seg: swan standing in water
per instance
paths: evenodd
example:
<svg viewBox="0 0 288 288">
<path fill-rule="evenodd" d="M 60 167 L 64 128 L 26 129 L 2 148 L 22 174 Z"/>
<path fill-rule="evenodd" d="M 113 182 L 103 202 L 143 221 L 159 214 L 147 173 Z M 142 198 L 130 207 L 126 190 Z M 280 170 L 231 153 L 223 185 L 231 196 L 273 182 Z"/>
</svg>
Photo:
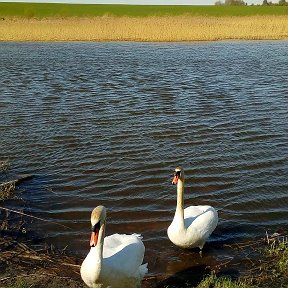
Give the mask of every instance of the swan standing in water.
<svg viewBox="0 0 288 288">
<path fill-rule="evenodd" d="M 91 216 L 92 232 L 90 243 L 90 251 L 82 263 L 80 271 L 82 279 L 89 288 L 104 288 L 108 287 L 115 288 L 137 288 L 141 286 L 141 280 L 148 271 L 147 264 L 141 265 L 144 257 L 145 248 L 140 236 L 136 234 L 130 235 L 126 235 L 114 234 L 105 238 L 106 214 L 106 210 L 104 206 L 97 206 L 92 212 Z"/>
<path fill-rule="evenodd" d="M 171 183 L 177 185 L 177 204 L 175 213 L 174 218 L 170 226 L 168 227 L 167 232 L 169 239 L 177 246 L 184 248 L 192 248 L 199 247 L 201 251 L 206 241 L 216 227 L 218 222 L 218 216 L 217 212 L 213 207 L 205 205 L 206 206 L 190 206 L 184 209 L 184 170 L 180 167 L 176 167 L 174 177 Z"/>
</svg>

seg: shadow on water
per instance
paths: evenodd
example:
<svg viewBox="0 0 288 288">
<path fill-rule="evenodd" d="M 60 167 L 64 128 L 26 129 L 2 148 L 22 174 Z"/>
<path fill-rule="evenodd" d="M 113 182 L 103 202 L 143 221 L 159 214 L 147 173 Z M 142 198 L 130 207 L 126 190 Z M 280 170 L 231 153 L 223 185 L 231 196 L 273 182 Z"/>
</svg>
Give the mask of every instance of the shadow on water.
<svg viewBox="0 0 288 288">
<path fill-rule="evenodd" d="M 210 270 L 206 265 L 200 265 L 198 266 L 194 266 L 178 272 L 166 279 L 158 283 L 155 287 L 158 288 L 163 288 L 167 287 L 171 288 L 190 287 L 195 287 L 201 282 L 204 277 L 209 275 L 211 271 Z"/>
<path fill-rule="evenodd" d="M 161 278 L 163 276 L 157 277 L 147 277 L 146 282 L 144 279 L 142 287 L 145 288 L 190 288 L 197 287 L 206 277 L 210 276 L 215 267 L 211 267 L 203 264 L 194 266 L 179 271 L 165 279 Z M 238 269 L 229 267 L 224 267 L 219 269 L 219 271 L 215 274 L 217 278 L 222 277 L 229 278 L 234 281 L 240 277 L 240 272 Z"/>
</svg>

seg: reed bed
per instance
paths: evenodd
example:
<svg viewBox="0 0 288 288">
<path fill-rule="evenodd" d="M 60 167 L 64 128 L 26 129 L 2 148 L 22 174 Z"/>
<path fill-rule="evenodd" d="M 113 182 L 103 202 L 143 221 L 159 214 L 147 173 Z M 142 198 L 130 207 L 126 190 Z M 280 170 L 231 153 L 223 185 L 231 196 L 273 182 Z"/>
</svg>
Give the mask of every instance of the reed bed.
<svg viewBox="0 0 288 288">
<path fill-rule="evenodd" d="M 259 16 L 212 17 L 208 16 L 187 16 L 161 16 L 139 17 L 122 17 L 108 16 L 85 18 L 53 18 L 39 19 L 7 18 L 0 20 L 0 41 L 145 41 L 150 42 L 195 41 L 236 40 L 265 40 L 288 39 L 288 17 L 279 15 Z"/>
</svg>

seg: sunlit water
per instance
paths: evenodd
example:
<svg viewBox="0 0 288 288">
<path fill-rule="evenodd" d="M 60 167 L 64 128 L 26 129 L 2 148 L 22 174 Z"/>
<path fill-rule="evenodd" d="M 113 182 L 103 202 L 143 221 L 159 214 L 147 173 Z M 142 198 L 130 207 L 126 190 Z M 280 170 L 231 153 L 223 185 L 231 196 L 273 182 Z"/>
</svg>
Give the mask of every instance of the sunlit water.
<svg viewBox="0 0 288 288">
<path fill-rule="evenodd" d="M 220 244 L 265 236 L 265 230 L 273 232 L 287 227 L 288 205 L 288 41 L 269 42 L 164 43 L 160 44 L 136 43 L 0 43 L 0 160 L 9 159 L 13 175 L 32 174 L 33 178 L 22 185 L 21 197 L 24 201 L 25 212 L 52 222 L 33 221 L 33 230 L 46 237 L 46 241 L 62 248 L 66 247 L 83 259 L 89 248 L 90 226 L 90 211 L 100 203 L 108 208 L 107 233 L 141 233 L 146 247 L 145 261 L 149 262 L 149 275 L 162 274 L 169 275 L 190 267 L 210 263 L 224 255 Z M 219 210 L 219 224 L 206 245 L 202 258 L 195 252 L 178 249 L 167 239 L 166 230 L 173 217 L 176 203 L 176 187 L 171 185 L 172 172 L 178 164 L 184 167 L 186 178 L 185 205 L 209 204 Z M 12 201 L 6 204 L 14 208 L 21 204 Z M 71 229 L 66 229 L 51 222 L 65 225 Z"/>
</svg>

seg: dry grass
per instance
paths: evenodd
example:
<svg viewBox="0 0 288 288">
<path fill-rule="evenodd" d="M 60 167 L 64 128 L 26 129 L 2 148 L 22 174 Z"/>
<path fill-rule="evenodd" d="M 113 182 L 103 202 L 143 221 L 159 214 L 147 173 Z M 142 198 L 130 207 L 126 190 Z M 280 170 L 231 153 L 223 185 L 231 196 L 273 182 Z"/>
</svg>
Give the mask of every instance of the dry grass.
<svg viewBox="0 0 288 288">
<path fill-rule="evenodd" d="M 22 175 L 22 176 L 14 180 L 9 181 L 1 183 L 0 184 L 0 201 L 11 199 L 15 196 L 15 193 L 16 185 L 24 181 L 32 178 L 32 175 Z"/>
<path fill-rule="evenodd" d="M 11 181 L 4 183 L 0 184 L 0 201 L 1 201 L 12 198 L 15 194 L 14 195 L 15 189 L 15 181 Z"/>
<path fill-rule="evenodd" d="M 54 250 L 53 246 L 41 245 L 33 245 L 29 244 L 29 246 L 22 241 L 17 241 L 9 237 L 0 237 L 0 265 L 1 269 L 0 278 L 0 287 L 39 287 L 37 288 L 59 287 L 84 288 L 84 285 L 80 278 L 80 261 L 74 257 L 63 254 L 64 252 Z M 19 283 L 16 286 L 15 283 Z"/>
<path fill-rule="evenodd" d="M 0 173 L 5 172 L 9 169 L 10 165 L 8 160 L 4 160 L 6 161 L 0 161 Z"/>
<path fill-rule="evenodd" d="M 29 19 L 11 18 L 0 21 L 0 41 L 149 41 L 153 42 L 172 41 L 208 41 L 232 39 L 239 40 L 249 40 L 288 39 L 288 16 L 272 16 L 219 17 L 190 16 L 140 17 L 118 17 L 110 16 L 87 18 L 65 18 L 61 19 L 57 18 L 39 19 Z"/>
</svg>

